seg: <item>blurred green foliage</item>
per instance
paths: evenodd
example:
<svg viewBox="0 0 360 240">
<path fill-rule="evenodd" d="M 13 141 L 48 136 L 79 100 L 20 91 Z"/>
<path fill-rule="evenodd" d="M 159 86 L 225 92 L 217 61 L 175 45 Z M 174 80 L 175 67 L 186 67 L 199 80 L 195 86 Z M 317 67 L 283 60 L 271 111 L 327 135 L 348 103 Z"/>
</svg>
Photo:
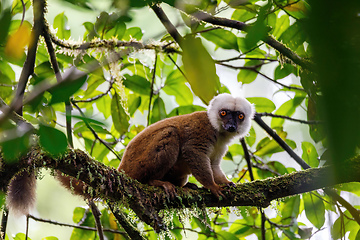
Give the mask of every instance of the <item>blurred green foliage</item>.
<svg viewBox="0 0 360 240">
<path fill-rule="evenodd" d="M 360 134 L 358 121 L 360 117 L 359 72 L 360 40 L 360 7 L 357 1 L 339 2 L 296 0 L 250 1 L 236 0 L 159 1 L 145 0 L 113 0 L 106 11 L 98 9 L 94 1 L 86 0 L 62 0 L 80 11 L 99 11 L 98 18 L 81 23 L 83 27 L 83 43 L 73 41 L 67 12 L 60 8 L 54 19 L 48 19 L 56 30 L 55 36 L 64 44 L 54 43 L 56 57 L 61 74 L 74 67 L 84 74 L 80 77 L 59 83 L 49 91 L 45 91 L 23 108 L 23 117 L 36 128 L 40 145 L 48 152 L 55 155 L 63 153 L 68 145 L 67 141 L 64 104 L 70 101 L 82 111 L 73 109 L 71 136 L 77 140 L 76 148 L 82 148 L 99 161 L 114 167 L 120 162 L 104 143 L 121 155 L 129 141 L 147 125 L 168 117 L 205 110 L 206 105 L 217 93 L 228 92 L 237 93 L 238 89 L 229 85 L 222 75 L 220 67 L 227 67 L 233 70 L 233 79 L 245 89 L 255 86 L 259 88 L 267 81 L 272 81 L 273 87 L 266 95 L 255 94 L 247 99 L 254 104 L 256 111 L 285 116 L 281 118 L 273 117 L 270 123 L 275 132 L 292 148 L 296 150 L 311 167 L 317 167 L 323 164 L 320 160 L 331 160 L 335 166 L 358 152 Z M 334 239 L 347 237 L 352 240 L 359 239 L 359 226 L 348 212 L 330 206 L 329 198 L 318 191 L 281 199 L 270 208 L 277 214 L 269 213 L 264 225 L 266 239 L 304 239 L 314 234 L 321 234 L 326 217 L 331 214 L 331 234 Z M 232 207 L 206 211 L 196 216 L 181 217 L 176 214 L 168 219 L 171 231 L 163 237 L 181 239 L 188 234 L 194 234 L 200 239 L 243 239 L 251 235 L 261 239 L 261 212 L 255 207 Z M 23 8 L 21 0 L 0 2 L 0 97 L 9 105 L 13 102 L 15 89 L 18 82 L 19 67 L 23 67 L 27 51 L 20 49 L 20 57 L 14 58 L 5 52 L 11 38 L 15 36 L 15 42 L 21 40 L 23 35 L 14 35 L 20 27 Z M 260 129 L 254 127 L 245 139 L 251 153 L 255 179 L 264 179 L 296 171 L 289 157 L 287 163 L 278 159 L 284 151 L 274 140 L 264 135 Z M 152 32 L 153 28 L 145 29 L 136 20 L 136 13 L 158 3 L 166 7 L 171 19 L 177 17 L 176 26 L 184 39 L 179 46 L 165 30 L 153 40 L 144 39 L 144 31 Z M 9 121 L 0 126 L 1 132 L 0 145 L 4 159 L 8 162 L 14 162 L 29 149 L 32 137 L 31 132 Z M 57 84 L 45 43 L 41 41 L 37 50 L 35 69 L 27 85 L 25 96 L 29 95 L 41 87 L 43 83 Z M 226 173 L 232 177 L 232 181 L 242 183 L 250 180 L 241 144 L 234 142 L 225 157 L 227 165 L 232 166 Z M 223 21 L 239 21 L 247 24 L 247 31 L 240 31 L 232 27 L 221 27 L 201 21 L 193 16 L 199 9 L 223 17 Z M 313 69 L 302 68 L 286 57 L 286 53 L 276 50 L 264 43 L 270 36 L 302 59 L 310 60 Z M 307 133 L 290 134 L 288 118 L 301 115 L 309 121 L 321 121 L 325 125 L 308 123 Z M 94 227 L 93 215 L 85 209 L 79 207 L 74 210 L 74 222 L 86 226 Z M 149 239 L 159 238 L 149 226 L 141 225 L 135 215 L 124 209 L 135 226 L 139 224 L 142 233 Z M 101 222 L 108 228 L 122 230 L 108 210 L 103 208 Z M 96 232 L 79 229 L 74 229 L 71 239 L 97 239 Z M 359 196 L 358 182 L 336 187 L 338 192 L 349 192 Z M 33 7 L 31 0 L 23 1 L 27 16 Z M 114 233 L 106 233 L 107 239 L 124 239 L 121 235 Z M 106 65 L 113 53 L 123 54 L 116 61 Z M 25 239 L 21 233 L 7 239 Z M 275 100 L 280 93 L 286 96 L 282 101 Z M 31 21 L 23 21 L 22 25 L 32 27 Z M 3 193 L 0 197 L 0 207 L 4 204 Z M 304 217 L 311 223 L 303 223 Z M 57 239 L 46 236 L 42 239 Z M 190 226 L 185 222 L 190 219 Z"/>
</svg>

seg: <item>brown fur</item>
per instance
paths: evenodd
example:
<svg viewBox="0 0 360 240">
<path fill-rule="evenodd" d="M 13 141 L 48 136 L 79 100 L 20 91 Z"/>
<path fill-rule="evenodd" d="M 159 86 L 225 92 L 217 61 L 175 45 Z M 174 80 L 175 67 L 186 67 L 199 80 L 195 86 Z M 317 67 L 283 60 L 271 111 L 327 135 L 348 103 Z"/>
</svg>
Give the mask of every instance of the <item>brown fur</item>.
<svg viewBox="0 0 360 240">
<path fill-rule="evenodd" d="M 30 210 L 34 207 L 36 199 L 36 178 L 34 172 L 29 172 L 23 171 L 14 176 L 10 183 L 8 187 L 7 194 L 7 205 L 10 211 L 16 215 L 28 215 Z"/>
<path fill-rule="evenodd" d="M 219 150 L 219 146 L 215 145 L 225 136 L 220 136 L 218 131 L 210 124 L 207 112 L 204 111 L 170 118 L 158 122 L 148 127 L 136 136 L 129 144 L 126 149 L 121 162 L 118 168 L 119 171 L 124 171 L 128 176 L 141 182 L 151 185 L 160 186 L 164 187 L 168 194 L 174 196 L 175 192 L 174 185 L 181 187 L 187 183 L 188 175 L 191 174 L 206 188 L 210 189 L 212 193 L 218 197 L 222 194 L 220 184 L 232 184 L 226 178 L 222 171 L 213 172 L 212 167 L 212 162 L 218 164 L 218 159 L 210 159 L 211 156 L 215 156 L 212 150 Z M 226 146 L 227 141 L 223 142 Z M 220 151 L 224 148 L 220 147 Z M 221 157 L 224 153 L 220 153 Z"/>
<path fill-rule="evenodd" d="M 129 177 L 150 185 L 163 187 L 170 197 L 176 196 L 175 186 L 195 188 L 194 184 L 187 183 L 188 177 L 191 173 L 205 188 L 210 190 L 216 197 L 223 196 L 221 185 L 235 185 L 226 178 L 220 167 L 220 162 L 227 149 L 227 145 L 233 137 L 243 137 L 249 132 L 251 125 L 251 119 L 254 114 L 254 107 L 244 98 L 233 97 L 229 94 L 220 94 L 211 101 L 207 112 L 203 111 L 162 120 L 146 128 L 140 133 L 128 144 L 118 170 L 126 173 Z M 7 199 L 10 208 L 26 214 L 35 201 L 35 174 L 28 175 L 24 174 L 14 178 L 9 187 Z M 86 184 L 73 178 L 58 173 L 57 177 L 64 186 L 72 190 L 76 194 L 90 198 Z M 240 113 L 245 115 L 241 121 L 235 118 Z M 219 113 L 226 111 L 230 115 L 225 117 Z"/>
</svg>

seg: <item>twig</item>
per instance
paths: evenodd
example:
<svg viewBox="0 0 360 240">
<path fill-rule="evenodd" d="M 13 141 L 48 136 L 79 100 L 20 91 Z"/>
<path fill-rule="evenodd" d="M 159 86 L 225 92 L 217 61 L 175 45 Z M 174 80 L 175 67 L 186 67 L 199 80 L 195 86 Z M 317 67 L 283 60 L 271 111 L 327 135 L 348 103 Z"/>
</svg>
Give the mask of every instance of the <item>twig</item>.
<svg viewBox="0 0 360 240">
<path fill-rule="evenodd" d="M 276 62 L 279 60 L 277 59 L 262 58 L 250 57 L 241 57 L 241 54 L 240 56 L 227 59 L 219 60 L 215 60 L 215 63 L 221 63 L 233 61 L 242 60 L 254 60 L 263 61 Z"/>
<path fill-rule="evenodd" d="M 284 140 L 280 138 L 280 136 L 275 133 L 261 118 L 261 116 L 257 114 L 255 114 L 254 120 L 278 143 L 299 165 L 304 169 L 307 169 L 311 167 L 293 151 L 290 146 L 286 144 Z"/>
<path fill-rule="evenodd" d="M 89 200 L 88 204 L 90 207 L 95 220 L 95 223 L 98 234 L 100 240 L 104 240 L 104 235 L 103 230 L 100 219 L 101 215 L 101 213 L 97 206 L 95 204 L 93 200 Z"/>
<path fill-rule="evenodd" d="M 180 72 L 184 77 L 187 81 L 187 79 L 185 72 L 180 68 L 180 67 L 169 54 L 167 55 L 169 58 Z"/>
<path fill-rule="evenodd" d="M 88 129 L 91 131 L 95 138 L 96 139 L 98 140 L 109 150 L 117 157 L 117 159 L 121 161 L 121 157 L 119 155 L 114 149 L 110 147 L 108 142 L 99 137 L 95 130 L 91 127 L 89 123 L 87 122 L 86 117 L 82 110 L 81 109 L 75 102 L 71 101 L 71 102 L 80 113 L 83 118 L 84 118 L 83 120 Z"/>
<path fill-rule="evenodd" d="M 41 222 L 47 223 L 59 226 L 68 227 L 70 227 L 84 230 L 93 231 L 97 231 L 97 229 L 92 227 L 86 226 L 74 225 L 70 224 L 62 223 L 56 221 L 39 218 L 32 215 L 29 215 L 30 218 L 36 221 Z M 111 229 L 106 229 L 105 227 L 104 232 L 107 232 L 121 234 L 125 234 L 125 232 L 117 230 Z"/>
<path fill-rule="evenodd" d="M 311 168 L 308 164 L 295 153 L 285 142 L 285 141 L 280 138 L 266 123 L 262 121 L 262 120 L 260 116 L 261 115 L 255 114 L 254 120 L 276 141 L 297 163 L 305 169 L 307 169 Z M 331 189 L 324 189 L 324 192 L 331 197 L 335 201 L 339 202 L 342 206 L 346 208 L 358 223 L 359 225 L 360 223 L 360 212 L 344 199 L 333 190 Z"/>
<path fill-rule="evenodd" d="M 22 10 L 22 16 L 20 26 L 23 24 L 25 18 L 26 6 L 23 0 L 21 0 L 22 7 L 23 9 L 22 8 L 23 12 Z"/>
<path fill-rule="evenodd" d="M 125 47 L 133 48 L 137 50 L 144 49 L 152 50 L 156 50 L 160 52 L 174 53 L 178 53 L 180 51 L 175 47 L 170 47 L 171 43 L 165 43 L 164 45 L 150 44 L 144 44 L 140 42 L 132 41 L 123 41 L 111 39 L 107 40 L 103 39 L 89 42 L 77 43 L 74 44 L 67 41 L 62 40 L 58 38 L 53 34 L 50 33 L 50 37 L 55 44 L 63 48 L 74 50 L 85 50 L 95 48 L 105 48 L 112 49 L 116 48 Z"/>
<path fill-rule="evenodd" d="M 79 103 L 79 102 L 86 103 L 84 102 L 89 103 L 95 101 L 99 99 L 108 94 L 111 90 L 113 86 L 114 82 L 113 78 L 109 83 L 109 87 L 108 88 L 105 92 L 94 97 L 88 99 L 80 100 L 72 99 L 72 102 Z"/>
<path fill-rule="evenodd" d="M 113 202 L 108 202 L 108 205 L 111 211 L 112 212 L 119 223 L 124 229 L 130 238 L 136 240 L 144 240 L 144 239 L 136 228 L 131 225 L 124 214 L 117 208 Z"/>
<path fill-rule="evenodd" d="M 0 238 L 2 240 L 6 239 L 5 238 L 6 230 L 8 219 L 9 211 L 5 205 L 4 207 L 1 221 Z"/>
<path fill-rule="evenodd" d="M 272 114 L 273 113 L 262 112 L 264 113 L 256 113 L 260 116 L 267 116 L 277 118 L 281 118 L 296 122 L 302 123 L 303 124 L 307 124 L 311 125 L 316 124 L 320 124 L 323 122 L 314 120 L 313 121 L 309 121 L 303 120 L 292 118 L 288 116 Z"/>
<path fill-rule="evenodd" d="M 158 4 L 153 4 L 150 6 L 157 16 L 168 32 L 181 47 L 183 38 L 177 30 L 176 28 L 171 22 L 168 18 L 165 13 L 162 9 Z"/>
<path fill-rule="evenodd" d="M 23 100 L 25 90 L 29 77 L 34 71 L 35 60 L 37 51 L 37 47 L 39 39 L 44 27 L 44 20 L 45 4 L 43 0 L 33 0 L 33 6 L 34 24 L 32 30 L 31 36 L 33 37 L 31 40 L 32 43 L 30 47 L 24 64 L 22 69 L 14 99 L 10 106 L 11 107 L 19 102 L 22 102 Z M 22 104 L 15 112 L 22 116 Z"/>
<path fill-rule="evenodd" d="M 237 29 L 243 31 L 248 32 L 251 27 L 247 24 L 242 22 L 225 18 L 213 16 L 203 11 L 197 11 L 197 12 L 190 14 L 194 17 L 202 21 L 216 25 Z M 290 59 L 295 63 L 299 65 L 304 68 L 313 69 L 312 64 L 308 61 L 302 58 L 286 46 L 269 35 L 268 35 L 262 39 L 263 41 Z"/>
<path fill-rule="evenodd" d="M 154 69 L 153 71 L 151 84 L 150 89 L 149 103 L 148 110 L 147 122 L 147 126 L 149 126 L 150 122 L 151 108 L 152 99 L 154 94 L 154 85 L 156 74 L 157 58 L 157 52 L 155 52 L 155 58 Z"/>
<path fill-rule="evenodd" d="M 301 91 L 306 92 L 305 89 L 291 86 L 288 86 L 282 83 L 271 78 L 266 75 L 255 69 L 250 69 L 253 71 L 267 79 L 285 88 L 292 90 L 297 90 Z"/>
<path fill-rule="evenodd" d="M 251 181 L 254 181 L 254 178 L 253 174 L 251 161 L 249 152 L 246 144 L 244 138 L 241 138 L 240 141 L 244 152 L 244 156 L 246 160 Z"/>
</svg>

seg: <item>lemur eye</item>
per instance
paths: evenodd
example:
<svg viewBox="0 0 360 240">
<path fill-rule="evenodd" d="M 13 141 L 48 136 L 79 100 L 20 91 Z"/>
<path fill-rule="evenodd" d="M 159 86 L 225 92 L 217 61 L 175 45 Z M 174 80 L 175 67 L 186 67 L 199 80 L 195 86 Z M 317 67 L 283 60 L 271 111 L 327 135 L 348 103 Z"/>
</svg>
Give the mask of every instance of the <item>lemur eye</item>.
<svg viewBox="0 0 360 240">
<path fill-rule="evenodd" d="M 220 113 L 221 116 L 226 116 L 227 114 L 228 113 L 224 110 L 223 109 Z"/>
<path fill-rule="evenodd" d="M 245 115 L 242 113 L 240 113 L 238 117 L 241 121 L 242 120 L 245 118 Z"/>
</svg>

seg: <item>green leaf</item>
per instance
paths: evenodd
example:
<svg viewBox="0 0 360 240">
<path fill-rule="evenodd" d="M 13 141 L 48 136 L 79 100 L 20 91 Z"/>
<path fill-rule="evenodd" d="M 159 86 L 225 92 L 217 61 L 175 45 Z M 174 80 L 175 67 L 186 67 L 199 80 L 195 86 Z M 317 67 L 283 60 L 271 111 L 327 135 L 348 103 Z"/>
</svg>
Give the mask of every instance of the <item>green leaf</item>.
<svg viewBox="0 0 360 240">
<path fill-rule="evenodd" d="M 304 98 L 305 97 L 298 97 L 296 96 L 292 99 L 291 99 L 280 106 L 280 108 L 274 113 L 278 115 L 291 116 L 295 113 L 296 108 L 303 102 Z M 281 127 L 283 124 L 285 120 L 282 118 L 273 118 L 271 122 L 271 128 Z"/>
<path fill-rule="evenodd" d="M 7 132 L 6 137 L 2 138 L 0 144 L 2 150 L 2 154 L 5 161 L 9 163 L 17 162 L 19 159 L 19 157 L 26 153 L 30 146 L 30 140 L 31 132 L 28 130 L 22 130 L 22 128 L 11 127 L 5 131 Z"/>
<path fill-rule="evenodd" d="M 290 20 L 288 15 L 285 14 L 278 18 L 276 22 L 275 28 L 272 33 L 272 34 L 275 38 L 279 38 L 284 31 L 288 28 L 290 24 Z"/>
<path fill-rule="evenodd" d="M 140 96 L 136 96 L 132 94 L 132 95 L 129 96 L 128 101 L 128 105 L 129 111 L 128 109 L 130 116 L 133 116 L 135 112 L 139 107 L 141 104 L 141 98 Z"/>
<path fill-rule="evenodd" d="M 308 142 L 302 142 L 302 151 L 303 149 L 302 159 L 312 167 L 318 167 L 319 163 L 318 156 L 318 154 L 315 147 L 310 143 Z"/>
<path fill-rule="evenodd" d="M 19 13 L 23 13 L 23 4 L 24 2 L 25 6 L 25 9 L 28 10 L 31 5 L 31 1 L 29 0 L 24 0 L 23 3 L 22 2 L 21 0 L 14 0 L 12 3 L 12 10 L 11 8 L 12 15 L 18 14 Z"/>
<path fill-rule="evenodd" d="M 256 147 L 256 151 L 255 154 L 259 156 L 267 155 L 275 153 L 284 151 L 284 149 L 280 147 L 278 143 L 274 140 L 267 137 L 260 141 Z M 283 131 L 278 131 L 277 133 L 292 149 L 296 148 L 296 143 L 293 141 L 292 140 L 286 139 L 287 133 Z"/>
<path fill-rule="evenodd" d="M 285 200 L 284 204 L 281 210 L 282 222 L 284 224 L 289 224 L 291 223 L 293 218 L 297 218 L 299 214 L 300 210 L 300 195 L 298 195 L 289 198 Z"/>
<path fill-rule="evenodd" d="M 151 123 L 154 123 L 163 119 L 166 118 L 165 104 L 164 104 L 163 100 L 159 97 L 157 97 L 154 102 L 153 105 L 153 107 L 151 113 Z"/>
<path fill-rule="evenodd" d="M 119 20 L 117 20 L 113 26 L 106 32 L 105 37 L 107 39 L 111 39 L 112 37 L 116 37 L 118 39 L 122 39 L 126 31 L 126 25 L 123 21 Z"/>
<path fill-rule="evenodd" d="M 231 144 L 228 149 L 228 152 L 231 153 L 231 156 L 239 156 L 239 155 L 243 156 L 244 154 L 243 148 L 242 145 L 238 144 Z"/>
<path fill-rule="evenodd" d="M 38 132 L 40 140 L 40 145 L 48 152 L 53 155 L 57 155 L 66 151 L 67 147 L 67 139 L 64 133 L 52 127 L 50 127 L 46 125 L 40 124 L 40 126 Z"/>
<path fill-rule="evenodd" d="M 3 46 L 7 37 L 9 31 L 11 19 L 11 12 L 10 8 L 6 8 L 8 9 L 3 10 L 0 15 L 0 33 L 1 31 L 0 38 L 0 46 Z M 19 1 L 21 5 L 21 3 L 19 0 L 18 3 Z"/>
<path fill-rule="evenodd" d="M 68 79 L 63 81 L 55 87 L 48 91 L 52 94 L 52 97 L 50 103 L 51 104 L 59 103 L 68 101 L 70 97 L 80 89 L 84 84 L 87 78 L 87 75 L 80 77 L 76 79 Z"/>
<path fill-rule="evenodd" d="M 267 11 L 270 5 L 270 4 L 263 6 L 260 10 L 259 14 L 256 21 L 253 26 L 249 29 L 245 38 L 245 43 L 248 49 L 255 47 L 257 43 L 261 40 L 265 38 L 268 33 L 268 28 L 265 23 L 265 18 L 267 14 Z"/>
<path fill-rule="evenodd" d="M 69 38 L 71 35 L 70 27 L 68 25 L 68 19 L 65 15 L 63 11 L 62 13 L 58 14 L 54 19 L 54 23 L 53 26 L 56 30 L 57 28 L 56 36 L 60 38 L 58 39 L 69 39 Z"/>
<path fill-rule="evenodd" d="M 176 102 L 180 105 L 189 105 L 193 103 L 193 96 L 190 89 L 186 86 L 184 77 L 183 76 L 180 71 L 176 70 L 169 74 L 162 89 L 167 95 L 171 95 L 175 96 Z"/>
<path fill-rule="evenodd" d="M 282 79 L 286 77 L 292 73 L 294 73 L 296 71 L 296 67 L 290 64 L 285 64 L 283 65 L 278 65 L 276 69 L 275 68 L 274 76 L 274 80 Z"/>
<path fill-rule="evenodd" d="M 236 235 L 226 231 L 220 231 L 216 233 L 218 235 L 217 239 L 235 240 L 238 240 L 238 237 Z"/>
<path fill-rule="evenodd" d="M 143 32 L 142 32 L 141 28 L 137 27 L 132 27 L 127 29 L 126 30 L 124 34 L 123 39 L 123 40 L 128 41 L 135 39 L 136 40 L 141 40 L 142 36 L 143 36 Z"/>
<path fill-rule="evenodd" d="M 249 102 L 254 104 L 256 112 L 271 112 L 275 110 L 276 108 L 275 104 L 270 100 L 266 98 L 260 97 L 250 97 L 252 98 L 247 98 L 247 99 Z"/>
<path fill-rule="evenodd" d="M 111 114 L 113 122 L 115 128 L 121 135 L 125 134 L 128 130 L 129 126 L 129 117 L 126 113 L 121 103 L 121 100 L 118 94 L 116 92 L 112 99 L 111 104 Z"/>
<path fill-rule="evenodd" d="M 53 236 L 49 236 L 47 237 L 40 239 L 42 240 L 58 240 L 58 238 Z"/>
<path fill-rule="evenodd" d="M 253 127 L 251 127 L 249 133 L 245 138 L 247 144 L 251 147 L 256 141 L 256 133 Z"/>
<path fill-rule="evenodd" d="M 351 192 L 351 193 L 356 195 L 359 196 L 360 196 L 360 183 L 358 182 L 352 182 L 350 183 L 345 183 L 338 185 L 335 186 L 336 189 L 343 191 Z"/>
<path fill-rule="evenodd" d="M 279 39 L 281 41 L 285 44 L 291 49 L 295 50 L 299 48 L 299 46 L 303 44 L 306 39 L 306 36 L 303 28 L 300 24 L 299 21 L 297 21 L 284 31 Z"/>
<path fill-rule="evenodd" d="M 5 86 L 1 86 L 0 89 L 0 95 L 2 99 L 6 101 L 7 100 L 12 96 L 13 92 L 12 88 L 10 87 L 12 84 L 12 82 L 10 78 L 6 75 L 2 73 L 2 68 L 0 71 L 0 84 L 2 84 Z M 6 85 L 9 85 L 9 87 L 6 87 Z M 0 66 L 1 68 L 1 63 Z"/>
<path fill-rule="evenodd" d="M 75 115 L 73 115 L 70 117 L 83 121 L 85 121 L 90 124 L 95 124 L 100 126 L 104 126 L 106 125 L 102 122 L 92 118 Z"/>
<path fill-rule="evenodd" d="M 24 239 L 32 240 L 23 233 L 17 233 L 13 239 L 14 240 L 26 240 Z"/>
<path fill-rule="evenodd" d="M 352 220 L 352 217 L 350 213 L 346 210 L 344 213 L 344 215 L 340 215 L 336 220 L 332 226 L 331 229 L 331 233 L 332 239 L 340 239 L 344 238 L 345 234 L 350 231 L 350 234 L 355 231 L 359 231 L 359 226 L 356 221 Z M 351 239 L 349 235 L 349 238 L 345 238 L 347 239 Z M 357 235 L 359 235 L 358 232 Z"/>
<path fill-rule="evenodd" d="M 311 193 L 305 193 L 301 196 L 303 196 L 304 205 L 305 213 L 307 218 L 315 227 L 319 229 L 324 225 L 325 219 L 325 207 L 323 201 L 318 197 Z"/>
<path fill-rule="evenodd" d="M 73 220 L 76 224 L 82 221 L 81 227 L 82 226 L 94 227 L 95 225 L 94 217 L 90 211 L 85 211 L 85 208 L 80 207 L 76 207 L 74 210 L 73 216 Z M 74 229 L 70 238 L 70 240 L 82 240 L 95 239 L 96 233 L 94 232 L 81 229 Z"/>
<path fill-rule="evenodd" d="M 229 229 L 229 232 L 234 234 L 239 238 L 237 239 L 241 239 L 244 237 L 248 236 L 252 234 L 256 231 L 251 225 L 251 222 L 248 221 L 248 219 L 236 219 L 233 224 L 232 223 Z M 247 215 L 249 215 L 248 213 Z"/>
<path fill-rule="evenodd" d="M 150 96 L 151 87 L 151 83 L 146 79 L 145 78 L 138 75 L 133 75 L 131 76 L 127 74 L 125 74 L 123 83 L 125 87 L 131 90 L 136 93 L 143 95 Z"/>
<path fill-rule="evenodd" d="M 111 116 L 111 108 L 110 110 L 108 106 L 111 104 L 111 99 L 109 95 L 106 95 L 102 97 L 95 102 L 98 109 L 104 116 L 105 120 L 106 119 Z"/>
<path fill-rule="evenodd" d="M 360 231 L 359 229 L 356 235 L 355 240 L 360 240 Z"/>
<path fill-rule="evenodd" d="M 241 69 L 237 77 L 238 82 L 240 82 L 244 84 L 248 84 L 254 81 L 256 78 L 258 74 L 258 73 L 250 69 Z M 259 62 L 260 61 L 256 61 L 250 60 L 251 61 L 247 61 L 244 65 L 244 67 L 251 67 L 256 66 Z"/>
<path fill-rule="evenodd" d="M 206 39 L 212 42 L 218 46 L 224 49 L 233 49 L 237 51 L 239 50 L 239 48 L 237 42 L 237 37 L 230 31 L 226 30 L 219 28 L 221 29 L 216 29 L 209 31 L 200 33 Z"/>
<path fill-rule="evenodd" d="M 216 95 L 220 87 L 219 79 L 216 73 L 215 64 L 213 60 L 210 55 L 202 44 L 200 39 L 187 36 L 182 43 L 183 53 L 183 63 L 187 78 L 187 79 L 190 84 L 193 91 L 204 103 L 208 104 L 211 99 Z"/>
<path fill-rule="evenodd" d="M 250 11 L 247 9 L 238 9 L 234 11 L 231 17 L 231 19 L 236 20 L 241 22 L 245 22 L 254 18 L 255 18 L 256 14 L 256 11 Z"/>
</svg>

